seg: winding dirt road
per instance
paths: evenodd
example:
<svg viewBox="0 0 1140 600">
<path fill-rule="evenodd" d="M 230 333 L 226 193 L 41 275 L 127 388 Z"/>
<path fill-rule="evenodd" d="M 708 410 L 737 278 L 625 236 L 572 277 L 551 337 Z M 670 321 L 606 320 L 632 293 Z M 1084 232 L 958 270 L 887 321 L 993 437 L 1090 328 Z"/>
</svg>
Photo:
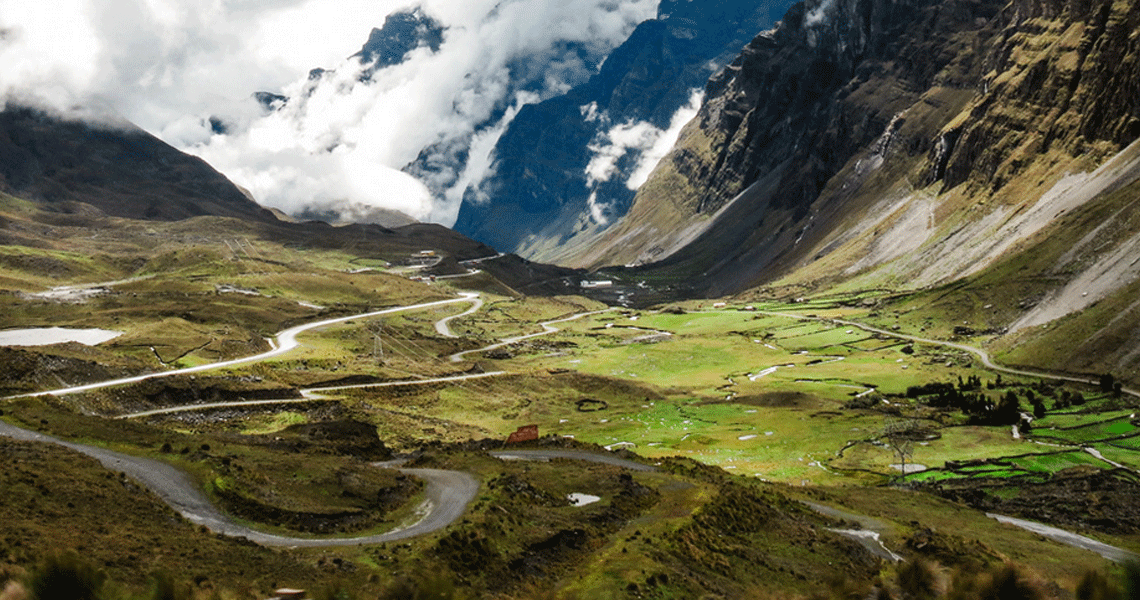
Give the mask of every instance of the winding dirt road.
<svg viewBox="0 0 1140 600">
<path fill-rule="evenodd" d="M 816 321 L 857 328 L 870 332 L 908 341 L 952 348 L 970 353 L 978 357 L 984 366 L 992 370 L 1015 375 L 1081 383 L 1093 385 L 1099 385 L 1099 380 L 1089 378 L 1010 368 L 999 365 L 994 362 L 988 352 L 980 348 L 958 343 L 904 334 L 868 325 L 858 322 L 835 318 L 817 317 L 772 311 L 754 311 L 771 316 L 785 317 L 800 320 Z M 1122 392 L 1140 398 L 1140 391 L 1129 388 L 1123 388 Z"/>
<path fill-rule="evenodd" d="M 401 312 L 431 308 L 457 303 L 478 301 L 478 294 L 471 292 L 465 292 L 458 298 L 390 308 L 357 315 L 323 320 L 301 325 L 282 331 L 275 336 L 274 348 L 266 352 L 237 359 L 212 363 L 193 367 L 160 372 L 94 383 L 14 396 L 7 398 L 36 397 L 51 395 L 66 395 L 178 375 L 191 374 L 258 362 L 283 355 L 300 346 L 297 336 L 313 329 L 344 323 L 352 320 L 365 319 Z"/>
<path fill-rule="evenodd" d="M 314 538 L 281 536 L 261 532 L 239 524 L 216 508 L 186 473 L 161 461 L 129 455 L 93 446 L 65 441 L 54 437 L 23 429 L 0 420 L 0 435 L 18 440 L 56 444 L 94 458 L 109 470 L 123 473 L 152 491 L 170 506 L 191 522 L 223 535 L 247 539 L 266 546 L 291 547 L 326 547 L 381 543 L 413 537 L 442 529 L 458 519 L 479 490 L 479 481 L 469 473 L 430 469 L 398 469 L 403 473 L 422 479 L 426 484 L 426 498 L 419 511 L 425 515 L 413 524 L 381 534 L 349 538 Z"/>
<path fill-rule="evenodd" d="M 56 444 L 94 458 L 111 471 L 122 472 L 151 491 L 192 523 L 204 526 L 213 532 L 231 537 L 244 538 L 262 545 L 280 547 L 327 547 L 374 544 L 410 538 L 443 529 L 460 518 L 479 491 L 480 483 L 473 475 L 459 471 L 399 468 L 400 461 L 374 464 L 379 468 L 396 468 L 401 472 L 421 479 L 426 482 L 425 499 L 416 512 L 423 515 L 417 522 L 380 534 L 356 537 L 334 538 L 293 537 L 265 533 L 237 523 L 214 506 L 185 472 L 161 461 L 129 455 L 93 446 L 65 441 L 54 437 L 20 428 L 0 420 L 0 436 L 22 441 Z M 572 450 L 520 450 L 489 453 L 501 459 L 541 460 L 568 459 L 608 464 L 639 471 L 657 471 L 654 467 L 608 455 Z"/>
</svg>

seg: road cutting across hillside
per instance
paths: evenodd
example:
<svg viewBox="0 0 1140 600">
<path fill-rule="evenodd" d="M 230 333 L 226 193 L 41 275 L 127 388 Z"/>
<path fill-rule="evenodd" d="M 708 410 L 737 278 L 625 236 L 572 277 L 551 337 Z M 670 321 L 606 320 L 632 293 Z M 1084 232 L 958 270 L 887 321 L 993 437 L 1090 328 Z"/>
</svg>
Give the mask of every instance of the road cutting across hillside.
<svg viewBox="0 0 1140 600">
<path fill-rule="evenodd" d="M 368 319 L 400 312 L 432 308 L 466 302 L 480 302 L 478 292 L 462 292 L 460 297 L 451 299 L 390 308 L 356 315 L 323 320 L 301 325 L 282 331 L 276 335 L 273 349 L 262 353 L 241 358 L 192 367 L 135 376 L 14 396 L 8 398 L 35 397 L 54 395 L 67 395 L 172 376 L 192 374 L 260 362 L 286 354 L 302 344 L 296 339 L 300 334 L 323 327 L 340 324 L 359 319 Z"/>
<path fill-rule="evenodd" d="M 987 351 L 982 349 L 964 344 L 910 335 L 875 327 L 858 322 L 835 318 L 820 317 L 781 312 L 756 310 L 757 313 L 771 316 L 784 317 L 799 320 L 822 322 L 831 324 L 858 328 L 868 332 L 919 343 L 947 347 L 967 352 L 978 357 L 986 368 L 996 371 L 1015 375 L 1060 381 L 1065 381 L 1093 385 L 1099 385 L 1099 381 L 1091 378 L 1057 374 L 1004 367 L 995 363 Z M 1140 391 L 1129 388 L 1123 388 L 1121 392 L 1140 398 Z"/>
</svg>

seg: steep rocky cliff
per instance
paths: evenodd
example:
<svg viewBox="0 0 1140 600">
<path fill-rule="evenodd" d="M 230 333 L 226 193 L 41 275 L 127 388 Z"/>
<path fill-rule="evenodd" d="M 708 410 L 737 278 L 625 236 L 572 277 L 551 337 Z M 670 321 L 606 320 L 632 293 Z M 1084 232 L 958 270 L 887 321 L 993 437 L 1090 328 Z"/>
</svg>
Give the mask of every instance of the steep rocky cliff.
<svg viewBox="0 0 1140 600">
<path fill-rule="evenodd" d="M 757 36 L 730 66 L 708 83 L 706 101 L 673 150 L 639 192 L 627 217 L 606 232 L 578 240 L 563 262 L 580 265 L 655 263 L 643 268 L 654 277 L 706 294 L 731 292 L 785 275 L 789 284 L 820 285 L 853 279 L 902 286 L 932 285 L 981 271 L 1052 222 L 1045 206 L 1071 211 L 1096 195 L 1067 196 L 1055 189 L 1067 174 L 1092 170 L 1140 136 L 1140 6 L 1113 1 L 961 0 L 814 0 L 792 7 L 778 30 Z M 1115 187 L 1130 182 L 1125 167 Z"/>
<path fill-rule="evenodd" d="M 658 10 L 658 18 L 641 24 L 626 42 L 609 54 L 596 76 L 562 96 L 522 108 L 495 147 L 495 174 L 476 189 L 467 190 L 455 229 L 505 251 L 519 251 L 531 257 L 543 257 L 581 229 L 603 229 L 628 210 L 637 187 L 636 172 L 652 159 L 652 146 L 668 133 L 675 117 L 714 72 L 729 61 L 759 31 L 771 24 L 789 4 L 788 0 L 695 2 L 664 0 Z M 423 167 L 414 165 L 409 171 L 415 173 Z"/>
</svg>

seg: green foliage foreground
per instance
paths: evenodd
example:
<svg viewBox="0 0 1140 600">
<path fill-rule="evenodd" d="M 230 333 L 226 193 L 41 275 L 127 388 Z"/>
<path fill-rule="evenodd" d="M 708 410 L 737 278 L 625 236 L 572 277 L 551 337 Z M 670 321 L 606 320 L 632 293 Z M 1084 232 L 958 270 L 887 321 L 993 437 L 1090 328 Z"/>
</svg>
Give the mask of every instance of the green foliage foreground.
<svg viewBox="0 0 1140 600">
<path fill-rule="evenodd" d="M 1038 583 L 1029 581 L 1019 569 L 1009 564 L 999 564 L 989 569 L 972 569 L 960 567 L 948 575 L 940 574 L 938 566 L 920 559 L 899 564 L 891 585 L 878 581 L 863 584 L 842 577 L 829 582 L 827 590 L 810 596 L 814 600 L 860 599 L 864 598 L 918 600 L 1038 600 L 1047 596 Z M 153 573 L 151 590 L 143 596 L 124 591 L 105 574 L 76 553 L 50 554 L 27 576 L 0 583 L 0 600 L 190 600 L 191 583 L 175 581 L 168 573 Z M 1098 571 L 1088 571 L 1072 594 L 1077 600 L 1140 600 L 1140 562 L 1124 564 L 1118 582 Z M 417 578 L 403 578 L 393 582 L 378 596 L 378 600 L 451 600 L 469 597 L 444 575 L 436 574 Z M 362 597 L 341 583 L 333 582 L 323 586 L 312 595 L 315 600 L 357 600 Z M 215 589 L 210 598 L 220 598 L 225 594 Z"/>
</svg>

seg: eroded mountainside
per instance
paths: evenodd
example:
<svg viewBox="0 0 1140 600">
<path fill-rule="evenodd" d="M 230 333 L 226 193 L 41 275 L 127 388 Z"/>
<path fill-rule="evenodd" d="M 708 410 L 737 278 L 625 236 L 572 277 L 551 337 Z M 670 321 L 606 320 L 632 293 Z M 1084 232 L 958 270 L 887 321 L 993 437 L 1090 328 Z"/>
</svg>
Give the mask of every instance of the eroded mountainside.
<svg viewBox="0 0 1140 600">
<path fill-rule="evenodd" d="M 1035 233 L 1046 230 L 1058 210 L 1071 210 L 1136 176 L 1127 157 L 1097 179 L 1102 185 L 1073 194 L 1074 181 L 1065 175 L 1093 171 L 1140 136 L 1140 37 L 1140 8 L 1135 3 L 971 0 L 886 2 L 872 1 L 805 3 L 792 7 L 779 30 L 756 37 L 737 60 L 709 83 L 706 102 L 677 145 L 641 190 L 629 215 L 606 233 L 578 240 L 564 262 L 588 266 L 658 262 L 648 269 L 665 279 L 690 279 L 694 291 L 715 296 L 796 272 L 789 282 L 819 285 L 859 277 L 893 285 L 934 285 L 982 270 Z M 1012 219 L 1026 221 L 1016 228 L 1001 230 Z"/>
</svg>

